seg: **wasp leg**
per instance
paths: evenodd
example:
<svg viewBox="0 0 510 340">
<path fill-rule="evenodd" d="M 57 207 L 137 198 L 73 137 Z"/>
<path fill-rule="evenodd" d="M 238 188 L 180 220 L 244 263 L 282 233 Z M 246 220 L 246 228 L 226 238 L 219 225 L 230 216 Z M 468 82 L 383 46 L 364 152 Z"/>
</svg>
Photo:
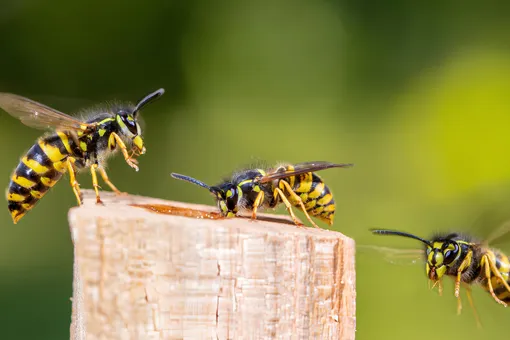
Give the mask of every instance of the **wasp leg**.
<svg viewBox="0 0 510 340">
<path fill-rule="evenodd" d="M 119 136 L 114 132 L 112 132 L 110 136 L 110 138 L 114 138 L 124 156 L 126 163 L 137 171 L 139 171 L 139 169 L 137 165 L 137 161 L 131 158 L 128 153 L 127 150 L 126 146 Z"/>
<path fill-rule="evenodd" d="M 438 287 L 438 293 L 441 297 L 443 292 L 443 288 L 442 281 L 440 280 L 436 280 L 438 281 L 434 281 L 434 282 L 431 289 L 434 289 L 437 285 Z"/>
<path fill-rule="evenodd" d="M 299 204 L 306 217 L 313 227 L 318 228 L 320 228 L 314 222 L 306 210 L 306 208 L 302 200 L 291 188 L 289 183 L 283 180 L 284 181 L 280 181 L 293 199 Z"/>
<path fill-rule="evenodd" d="M 473 300 L 471 292 L 471 288 L 469 285 L 465 284 L 463 284 L 463 285 L 465 289 L 468 300 L 469 303 L 475 317 L 477 325 L 478 328 L 482 328 L 482 325 Z"/>
<path fill-rule="evenodd" d="M 263 201 L 264 197 L 264 192 L 262 191 L 260 191 L 257 196 L 254 202 L 253 206 L 252 215 L 252 219 L 256 219 L 256 215 L 258 207 L 260 206 Z"/>
<path fill-rule="evenodd" d="M 456 297 L 460 300 L 460 293 L 461 275 L 464 270 L 471 264 L 472 260 L 472 251 L 469 251 L 457 270 L 457 274 L 455 284 L 455 297 Z"/>
<path fill-rule="evenodd" d="M 275 187 L 274 194 L 275 197 L 280 196 L 288 211 L 295 224 L 299 227 L 303 226 L 302 225 L 295 215 L 292 209 L 292 205 L 291 204 L 285 196 L 281 189 Z"/>
<path fill-rule="evenodd" d="M 499 299 L 494 292 L 491 279 L 491 275 L 493 271 L 492 268 L 494 265 L 487 255 L 483 255 L 481 263 L 485 270 L 485 274 L 489 291 L 494 300 L 500 304 L 501 304 L 506 307 L 508 305 L 507 304 Z M 499 273 L 496 268 L 495 273 Z M 497 274 L 494 275 L 498 278 Z"/>
<path fill-rule="evenodd" d="M 67 169 L 69 173 L 70 179 L 70 183 L 74 193 L 77 199 L 78 205 L 81 205 L 82 203 L 81 193 L 79 184 L 76 180 L 76 179 L 75 175 L 76 171 L 74 164 L 76 160 L 72 157 L 68 157 L 67 162 Z"/>
<path fill-rule="evenodd" d="M 104 182 L 118 195 L 124 195 L 128 193 L 121 192 L 110 180 L 104 168 L 100 167 L 98 169 Z"/>
<path fill-rule="evenodd" d="M 460 315 L 461 313 L 462 307 L 462 303 L 460 295 L 457 298 L 457 315 Z"/>
<path fill-rule="evenodd" d="M 98 165 L 97 164 L 93 164 L 90 168 L 92 178 L 92 182 L 96 196 L 96 204 L 103 204 L 103 203 L 100 198 L 99 189 L 100 187 L 98 183 L 97 175 L 96 171 L 98 167 Z"/>
</svg>

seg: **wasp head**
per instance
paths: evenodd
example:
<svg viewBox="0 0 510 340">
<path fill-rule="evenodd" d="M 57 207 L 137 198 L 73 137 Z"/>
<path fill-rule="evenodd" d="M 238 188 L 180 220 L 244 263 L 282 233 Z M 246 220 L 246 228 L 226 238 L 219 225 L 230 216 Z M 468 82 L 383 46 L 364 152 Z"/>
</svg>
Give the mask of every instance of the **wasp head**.
<svg viewBox="0 0 510 340">
<path fill-rule="evenodd" d="M 447 271 L 447 267 L 453 264 L 454 260 L 458 257 L 459 251 L 459 247 L 456 242 L 448 239 L 449 238 L 439 239 L 434 242 L 429 241 L 409 233 L 391 230 L 372 230 L 372 233 L 380 235 L 392 235 L 415 239 L 425 244 L 427 261 L 426 266 L 426 273 L 429 279 L 437 283 Z"/>
<path fill-rule="evenodd" d="M 447 271 L 448 268 L 454 266 L 456 262 L 459 258 L 461 253 L 459 244 L 455 241 L 451 240 L 440 240 L 427 245 L 426 252 L 427 261 L 426 266 L 426 272 L 429 279 L 435 282 L 440 280 Z"/>
<path fill-rule="evenodd" d="M 115 117 L 118 127 L 119 134 L 126 139 L 132 141 L 132 143 L 137 149 L 138 153 L 144 154 L 146 150 L 144 144 L 141 134 L 142 133 L 141 128 L 137 120 L 139 112 L 146 104 L 158 98 L 164 94 L 164 89 L 160 89 L 147 95 L 138 102 L 134 108 L 129 108 L 123 107 L 115 110 Z"/>
<path fill-rule="evenodd" d="M 226 217 L 234 217 L 238 211 L 239 207 L 239 202 L 242 197 L 242 191 L 240 187 L 230 182 L 226 182 L 218 186 L 211 187 L 204 183 L 194 178 L 188 176 L 175 173 L 170 174 L 173 178 L 189 182 L 202 187 L 208 190 L 215 198 L 217 202 L 218 207 L 222 215 Z"/>
<path fill-rule="evenodd" d="M 220 209 L 222 215 L 226 217 L 233 217 L 237 214 L 239 207 L 239 201 L 242 196 L 242 192 L 239 187 L 231 183 L 226 183 L 216 187 L 211 187 L 210 191 L 215 197 L 217 201 L 218 208 Z"/>
</svg>

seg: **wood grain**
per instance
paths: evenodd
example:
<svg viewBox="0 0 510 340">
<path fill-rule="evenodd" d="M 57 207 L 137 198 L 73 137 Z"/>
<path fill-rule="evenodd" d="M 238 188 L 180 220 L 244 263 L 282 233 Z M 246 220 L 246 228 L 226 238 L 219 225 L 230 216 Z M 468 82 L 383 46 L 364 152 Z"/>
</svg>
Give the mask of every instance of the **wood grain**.
<svg viewBox="0 0 510 340">
<path fill-rule="evenodd" d="M 285 216 L 261 215 L 259 220 L 253 221 L 248 218 L 219 219 L 208 213 L 216 211 L 214 207 L 189 204 L 136 196 L 116 196 L 103 191 L 104 206 L 96 205 L 93 191 L 84 190 L 84 205 L 69 210 L 70 227 L 75 248 L 73 307 L 71 334 L 72 340 L 100 339 L 354 339 L 356 322 L 355 313 L 355 296 L 354 241 L 337 232 L 319 229 L 297 227 Z M 164 204 L 180 214 L 189 210 L 200 217 L 187 217 L 165 213 L 158 213 L 130 204 Z"/>
</svg>

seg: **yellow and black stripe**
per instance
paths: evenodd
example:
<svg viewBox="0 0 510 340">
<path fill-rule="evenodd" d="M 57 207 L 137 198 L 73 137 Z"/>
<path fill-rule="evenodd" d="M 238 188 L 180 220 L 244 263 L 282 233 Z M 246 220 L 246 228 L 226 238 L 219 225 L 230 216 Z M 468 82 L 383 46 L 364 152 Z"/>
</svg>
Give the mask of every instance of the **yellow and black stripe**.
<svg viewBox="0 0 510 340">
<path fill-rule="evenodd" d="M 81 153 L 74 144 L 73 140 L 67 133 L 61 132 L 39 139 L 29 150 L 19 163 L 13 174 L 6 194 L 8 202 L 8 208 L 11 214 L 14 223 L 17 223 L 46 193 L 62 176 L 67 170 L 67 156 Z"/>
<path fill-rule="evenodd" d="M 309 215 L 313 216 L 331 225 L 333 224 L 336 206 L 331 192 L 329 188 L 317 174 L 313 172 L 309 172 L 279 180 L 282 181 L 286 181 L 292 189 L 301 199 Z M 279 185 L 291 203 L 297 208 L 301 209 L 300 204 Z M 286 171 L 293 171 L 294 167 L 290 165 L 286 167 Z"/>
<path fill-rule="evenodd" d="M 69 171 L 71 186 L 79 204 L 81 204 L 81 194 L 75 176 L 75 170 L 89 167 L 91 172 L 92 180 L 96 195 L 96 202 L 101 203 L 99 194 L 96 170 L 98 170 L 106 184 L 110 186 L 115 193 L 121 194 L 109 179 L 102 164 L 108 151 L 120 150 L 127 164 L 138 171 L 137 162 L 132 158 L 144 154 L 146 150 L 141 135 L 141 128 L 137 120 L 140 109 L 165 93 L 162 88 L 143 97 L 136 105 L 128 104 L 116 104 L 90 111 L 90 118 L 86 121 L 81 120 L 24 97 L 6 93 L 0 93 L 0 108 L 30 127 L 43 129 L 54 128 L 55 133 L 39 139 L 21 160 L 11 177 L 10 183 L 6 193 L 9 210 L 16 224 L 46 193 L 62 176 L 65 172 Z M 129 141 L 133 146 L 131 155 L 123 141 Z"/>
<path fill-rule="evenodd" d="M 501 275 L 506 281 L 510 286 L 510 263 L 509 258 L 505 255 L 501 253 L 490 250 L 486 251 L 494 255 L 496 267 Z M 495 295 L 502 301 L 506 303 L 510 303 L 510 292 L 500 280 L 493 276 L 491 280 Z M 487 284 L 484 284 L 484 289 L 488 291 L 489 289 Z"/>
</svg>

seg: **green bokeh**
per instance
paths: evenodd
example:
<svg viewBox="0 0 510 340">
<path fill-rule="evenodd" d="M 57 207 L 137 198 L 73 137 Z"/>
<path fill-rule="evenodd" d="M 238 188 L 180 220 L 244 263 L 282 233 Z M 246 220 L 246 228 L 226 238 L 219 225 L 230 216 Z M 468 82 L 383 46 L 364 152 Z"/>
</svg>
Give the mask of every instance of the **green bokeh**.
<svg viewBox="0 0 510 340">
<path fill-rule="evenodd" d="M 354 238 L 358 244 L 397 247 L 416 247 L 413 241 L 371 236 L 367 229 L 374 227 L 402 229 L 426 237 L 437 231 L 457 230 L 486 236 L 510 215 L 505 209 L 510 202 L 510 114 L 510 65 L 508 8 L 484 6 L 474 1 L 394 2 L 285 0 L 248 2 L 224 0 L 152 1 L 10 1 L 4 1 L 0 13 L 0 89 L 30 97 L 67 112 L 108 99 L 134 100 L 160 86 L 168 90 L 163 99 L 145 109 L 147 155 L 140 157 L 140 173 L 134 171 L 118 156 L 110 162 L 109 176 L 119 188 L 137 194 L 209 204 L 210 196 L 200 188 L 170 179 L 170 171 L 182 172 L 212 184 L 237 167 L 257 160 L 297 162 L 315 160 L 356 163 L 353 169 L 328 170 L 321 174 L 333 190 L 339 206 L 335 228 Z M 6 208 L 1 216 L 0 261 L 0 339 L 68 339 L 71 305 L 72 251 L 66 219 L 67 210 L 76 203 L 68 184 L 59 184 L 18 225 L 13 226 Z M 360 248 L 357 257 L 357 339 L 429 339 L 440 334 L 442 338 L 480 339 L 507 336 L 501 325 L 509 314 L 478 287 L 473 293 L 484 327 L 478 331 L 466 300 L 463 314 L 457 317 L 451 282 L 446 282 L 443 297 L 428 289 L 422 265 L 391 264 L 378 254 Z M 7 181 L 19 158 L 40 133 L 24 126 L 5 114 L 0 114 L 2 153 L 0 177 Z M 83 187 L 90 187 L 90 177 L 85 174 L 79 177 Z M 510 253 L 510 245 L 500 247 Z"/>
</svg>

